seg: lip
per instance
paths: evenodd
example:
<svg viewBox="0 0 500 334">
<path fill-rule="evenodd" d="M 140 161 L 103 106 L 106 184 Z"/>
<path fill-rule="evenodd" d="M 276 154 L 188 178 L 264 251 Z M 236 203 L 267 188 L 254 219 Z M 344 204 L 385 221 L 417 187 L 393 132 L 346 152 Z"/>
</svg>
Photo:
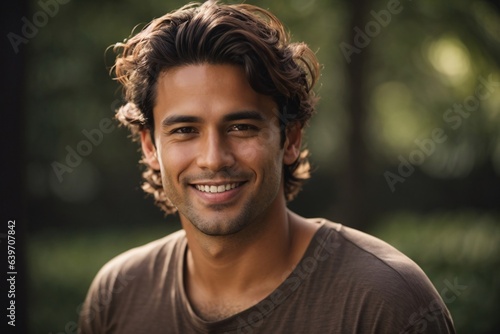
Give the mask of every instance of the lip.
<svg viewBox="0 0 500 334">
<path fill-rule="evenodd" d="M 241 181 L 224 181 L 216 182 L 212 181 L 208 182 L 202 182 L 204 181 L 191 184 L 190 187 L 201 201 L 208 205 L 217 204 L 228 204 L 236 199 L 241 192 L 246 183 Z M 197 187 L 202 185 L 207 186 L 214 186 L 218 187 L 221 186 L 230 185 L 235 183 L 237 186 L 231 189 L 227 190 L 223 192 L 205 192 L 198 189 Z"/>
</svg>

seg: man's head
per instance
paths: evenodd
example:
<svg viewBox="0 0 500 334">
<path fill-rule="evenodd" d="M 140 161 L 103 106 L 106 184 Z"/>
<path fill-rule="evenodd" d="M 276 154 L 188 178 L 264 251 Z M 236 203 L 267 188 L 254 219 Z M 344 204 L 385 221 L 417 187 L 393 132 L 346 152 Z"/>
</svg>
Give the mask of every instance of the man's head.
<svg viewBox="0 0 500 334">
<path fill-rule="evenodd" d="M 230 65 L 241 68 L 251 88 L 258 94 L 270 97 L 274 101 L 275 111 L 281 134 L 280 145 L 285 145 L 288 129 L 297 128 L 302 129 L 313 114 L 315 99 L 312 89 L 318 75 L 318 65 L 314 53 L 303 43 L 291 43 L 281 23 L 271 13 L 251 5 L 225 5 L 210 1 L 202 4 L 191 4 L 154 20 L 140 32 L 125 42 L 116 44 L 115 49 L 118 55 L 114 69 L 118 81 L 123 85 L 126 104 L 117 111 L 117 119 L 131 130 L 135 140 L 146 134 L 155 146 L 155 129 L 160 129 L 157 123 L 163 121 L 154 118 L 153 111 L 158 101 L 158 83 L 161 79 L 162 75 L 172 70 L 192 65 Z M 309 164 L 307 158 L 307 151 L 302 151 L 293 162 L 283 163 L 284 189 L 286 199 L 291 200 L 299 192 L 302 182 L 309 177 Z M 145 191 L 154 195 L 156 203 L 167 213 L 175 212 L 176 208 L 170 201 L 164 189 L 160 169 L 143 158 L 147 168 L 143 175 L 146 181 L 143 187 Z"/>
</svg>

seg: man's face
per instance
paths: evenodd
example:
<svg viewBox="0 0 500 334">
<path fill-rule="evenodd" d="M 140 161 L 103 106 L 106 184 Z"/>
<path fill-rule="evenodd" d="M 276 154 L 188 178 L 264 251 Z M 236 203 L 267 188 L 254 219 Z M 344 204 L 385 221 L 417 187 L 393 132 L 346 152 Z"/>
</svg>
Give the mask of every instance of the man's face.
<svg viewBox="0 0 500 334">
<path fill-rule="evenodd" d="M 142 144 L 147 163 L 153 168 L 160 170 L 164 189 L 168 198 L 177 207 L 182 221 L 188 220 L 199 230 L 208 235 L 226 235 L 238 232 L 253 222 L 270 216 L 275 208 L 285 205 L 283 193 L 282 168 L 284 163 L 293 163 L 300 149 L 300 130 L 292 136 L 295 140 L 293 144 L 287 139 L 283 149 L 280 144 L 280 131 L 276 105 L 272 98 L 255 92 L 249 84 L 242 68 L 231 65 L 217 65 L 201 64 L 173 68 L 161 75 L 158 81 L 156 103 L 153 112 L 155 123 L 155 148 L 147 132 L 142 133 Z"/>
</svg>

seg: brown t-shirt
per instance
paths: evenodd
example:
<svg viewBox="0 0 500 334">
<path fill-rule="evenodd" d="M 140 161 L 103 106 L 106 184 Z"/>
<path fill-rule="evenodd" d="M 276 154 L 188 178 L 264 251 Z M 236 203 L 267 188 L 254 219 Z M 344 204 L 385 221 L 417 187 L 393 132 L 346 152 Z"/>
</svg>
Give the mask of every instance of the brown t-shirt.
<svg viewBox="0 0 500 334">
<path fill-rule="evenodd" d="M 92 283 L 80 316 L 80 330 L 82 334 L 92 333 L 147 334 L 166 333 L 367 333 L 454 333 L 452 319 L 441 298 L 422 270 L 412 261 L 394 248 L 379 239 L 342 225 L 323 220 L 319 228 L 298 265 L 284 282 L 265 299 L 248 309 L 223 320 L 214 322 L 206 322 L 194 312 L 187 298 L 183 283 L 184 265 L 187 243 L 184 231 L 180 231 L 141 247 L 130 250 L 113 259 L 102 268 Z"/>
</svg>

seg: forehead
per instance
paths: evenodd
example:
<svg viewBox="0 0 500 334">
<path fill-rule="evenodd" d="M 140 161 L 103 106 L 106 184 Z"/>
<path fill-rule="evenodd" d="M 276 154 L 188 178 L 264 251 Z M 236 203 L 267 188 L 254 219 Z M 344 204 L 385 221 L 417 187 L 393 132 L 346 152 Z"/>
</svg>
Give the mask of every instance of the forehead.
<svg viewBox="0 0 500 334">
<path fill-rule="evenodd" d="M 205 118 L 216 117 L 223 117 L 225 114 L 245 110 L 252 110 L 271 115 L 277 111 L 277 105 L 271 97 L 256 92 L 250 85 L 242 67 L 228 64 L 198 64 L 172 68 L 162 73 L 158 80 L 156 91 L 156 98 L 154 110 L 154 117 L 160 120 L 173 113 L 192 115 Z"/>
</svg>

